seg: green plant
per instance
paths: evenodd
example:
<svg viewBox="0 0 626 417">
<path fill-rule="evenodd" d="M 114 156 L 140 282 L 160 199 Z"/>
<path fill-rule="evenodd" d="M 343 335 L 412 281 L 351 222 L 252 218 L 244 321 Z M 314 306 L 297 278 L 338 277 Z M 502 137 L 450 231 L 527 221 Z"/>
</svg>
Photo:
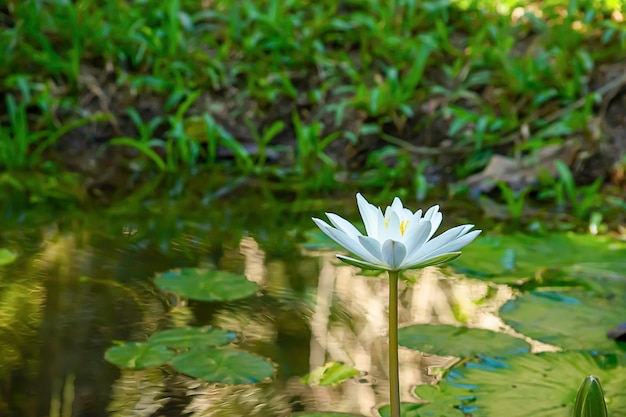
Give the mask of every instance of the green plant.
<svg viewBox="0 0 626 417">
<path fill-rule="evenodd" d="M 574 179 L 571 171 L 567 165 L 558 159 L 555 163 L 559 178 L 554 184 L 554 192 L 557 203 L 560 207 L 564 207 L 568 204 L 574 216 L 579 219 L 584 219 L 598 203 L 599 197 L 598 192 L 602 183 L 603 179 L 599 178 L 590 185 L 586 186 L 577 186 Z"/>
<path fill-rule="evenodd" d="M 261 135 L 249 119 L 246 119 L 245 122 L 256 143 L 257 147 L 258 157 L 257 155 L 256 167 L 262 170 L 264 167 L 268 156 L 267 153 L 269 143 L 279 134 L 285 129 L 285 123 L 281 120 L 276 121 L 269 126 Z"/>
<path fill-rule="evenodd" d="M 296 148 L 296 170 L 301 174 L 309 178 L 313 177 L 317 180 L 313 182 L 316 188 L 322 187 L 328 184 L 332 176 L 332 169 L 336 166 L 336 162 L 323 151 L 332 142 L 342 134 L 339 132 L 334 132 L 323 137 L 323 126 L 321 122 L 316 121 L 309 125 L 303 124 L 298 114 L 294 112 L 292 115 L 292 122 L 295 130 Z"/>
<path fill-rule="evenodd" d="M 26 103 L 22 102 L 18 104 L 10 93 L 6 98 L 8 125 L 0 123 L 0 167 L 10 171 L 32 169 L 37 169 L 45 162 L 44 153 L 48 148 L 55 144 L 58 139 L 69 132 L 88 123 L 108 120 L 111 115 L 103 114 L 95 114 L 91 116 L 64 123 L 54 131 L 47 130 L 31 131 L 29 118 Z"/>
<path fill-rule="evenodd" d="M 514 191 L 509 185 L 502 181 L 498 181 L 497 184 L 505 201 L 509 214 L 513 219 L 521 219 L 523 212 L 524 206 L 526 202 L 526 197 L 531 190 L 531 188 L 527 187 L 520 190 Z"/>
</svg>

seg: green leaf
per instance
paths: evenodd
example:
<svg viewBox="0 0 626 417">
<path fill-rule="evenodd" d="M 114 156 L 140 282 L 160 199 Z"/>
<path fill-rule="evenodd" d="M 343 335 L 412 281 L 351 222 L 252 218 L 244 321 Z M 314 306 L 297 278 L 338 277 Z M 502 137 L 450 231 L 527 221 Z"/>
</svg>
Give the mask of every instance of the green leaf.
<svg viewBox="0 0 626 417">
<path fill-rule="evenodd" d="M 601 294 L 591 290 L 547 291 L 536 291 L 524 294 L 513 300 L 509 300 L 500 310 L 500 315 L 504 321 L 516 330 L 534 339 L 566 349 L 582 349 L 602 351 L 614 351 L 620 347 L 621 343 L 608 339 L 606 334 L 609 329 L 624 321 L 626 317 L 626 281 L 616 280 L 602 280 L 606 286 Z"/>
<path fill-rule="evenodd" d="M 184 348 L 188 348 L 196 346 L 217 346 L 229 343 L 236 338 L 236 333 L 222 329 L 207 327 L 188 327 L 184 328 L 179 328 L 164 330 L 156 333 L 151 336 L 149 340 L 150 344 L 158 344 L 179 349 Z"/>
<path fill-rule="evenodd" d="M 453 408 L 456 402 L 453 397 L 448 397 L 440 401 L 429 403 L 401 403 L 401 413 L 402 417 L 463 417 L 464 413 L 457 409 Z M 390 417 L 390 405 L 385 405 L 378 410 L 381 417 Z"/>
<path fill-rule="evenodd" d="M 597 236 L 589 234 L 582 235 L 569 233 L 544 236 L 533 236 L 521 234 L 514 234 L 506 236 L 485 236 L 463 249 L 463 255 L 450 264 L 456 269 L 471 277 L 486 278 L 492 281 L 520 285 L 528 283 L 536 286 L 550 284 L 542 281 L 543 276 L 540 272 L 547 269 L 592 269 L 598 267 L 626 277 L 626 244 L 606 236 Z"/>
<path fill-rule="evenodd" d="M 17 254 L 16 254 L 5 248 L 1 248 L 3 249 L 0 249 L 0 266 L 2 266 L 10 264 L 14 262 L 17 258 Z"/>
<path fill-rule="evenodd" d="M 577 395 L 574 410 L 573 417 L 608 417 L 608 414 L 604 397 L 604 394 L 598 379 L 593 376 L 588 376 L 582 383 Z"/>
<path fill-rule="evenodd" d="M 216 382 L 230 384 L 245 384 L 256 383 L 272 376 L 274 372 L 273 365 L 261 357 L 243 351 L 209 348 L 193 348 L 186 352 L 176 355 L 172 361 L 173 367 L 182 373 L 211 382 Z"/>
<path fill-rule="evenodd" d="M 339 362 L 330 362 L 314 370 L 309 374 L 303 378 L 303 382 L 307 384 L 312 384 L 322 386 L 329 386 L 336 385 L 360 374 L 360 372 L 356 369 Z"/>
<path fill-rule="evenodd" d="M 130 342 L 125 342 L 123 344 L 109 348 L 105 353 L 105 359 L 110 362 L 122 368 L 137 369 L 160 366 L 168 362 L 176 354 L 165 346 L 146 343 Z"/>
<path fill-rule="evenodd" d="M 487 360 L 481 363 L 471 362 L 460 368 L 454 368 L 440 386 L 445 387 L 454 387 L 465 391 L 457 392 L 454 395 L 462 411 L 475 417 L 568 417 L 572 415 L 578 390 L 579 381 L 587 375 L 592 374 L 602 380 L 611 417 L 626 416 L 626 357 L 625 353 L 593 356 L 590 352 L 577 351 L 575 352 L 547 352 L 540 354 L 527 354 L 511 357 L 505 361 Z"/>
<path fill-rule="evenodd" d="M 424 352 L 445 356 L 474 357 L 479 355 L 492 357 L 514 355 L 529 352 L 530 347 L 528 343 L 521 339 L 488 330 L 453 326 L 449 325 L 413 325 L 399 329 L 399 345 Z"/>
<path fill-rule="evenodd" d="M 364 417 L 360 414 L 353 414 L 339 413 L 327 412 L 323 411 L 321 412 L 315 413 L 293 414 L 293 417 Z"/>
<path fill-rule="evenodd" d="M 424 404 L 412 403 L 408 403 L 404 402 L 400 404 L 401 412 L 402 417 L 419 417 L 424 416 L 420 412 Z M 384 405 L 378 410 L 381 417 L 390 417 L 390 405 Z"/>
<path fill-rule="evenodd" d="M 245 276 L 227 272 L 214 270 L 190 268 L 185 268 L 181 269 L 168 271 L 161 274 L 156 277 L 156 285 L 162 290 L 167 291 L 171 291 L 183 297 L 196 300 L 207 301 L 226 301 L 235 300 L 248 297 L 256 292 L 257 288 L 256 284 L 246 279 Z"/>
</svg>

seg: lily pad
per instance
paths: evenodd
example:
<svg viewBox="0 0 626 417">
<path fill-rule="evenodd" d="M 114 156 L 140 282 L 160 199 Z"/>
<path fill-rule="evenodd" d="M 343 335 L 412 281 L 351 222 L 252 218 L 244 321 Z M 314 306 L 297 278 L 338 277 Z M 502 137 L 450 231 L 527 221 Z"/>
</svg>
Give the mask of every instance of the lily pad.
<svg viewBox="0 0 626 417">
<path fill-rule="evenodd" d="M 196 346 L 217 346 L 229 343 L 236 338 L 236 333 L 222 329 L 207 327 L 188 327 L 184 328 L 179 328 L 163 330 L 154 334 L 150 337 L 149 342 L 153 344 L 159 344 L 178 349 L 184 348 L 188 348 Z"/>
<path fill-rule="evenodd" d="M 148 343 L 128 342 L 123 343 L 123 344 L 109 348 L 105 353 L 105 359 L 111 363 L 123 368 L 134 369 L 140 369 L 159 366 L 169 362 L 171 358 L 175 356 L 175 352 L 162 345 L 157 345 Z"/>
<path fill-rule="evenodd" d="M 323 366 L 319 367 L 303 378 L 304 383 L 322 386 L 331 386 L 336 385 L 360 374 L 360 371 L 354 368 L 339 362 L 329 362 Z"/>
<path fill-rule="evenodd" d="M 533 280 L 537 271 L 547 268 L 579 267 L 592 269 L 598 267 L 626 276 L 626 243 L 617 241 L 607 236 L 595 236 L 590 234 L 557 233 L 544 236 L 534 236 L 522 234 L 515 234 L 504 236 L 485 236 L 463 249 L 463 255 L 452 263 L 453 267 L 471 277 L 484 278 L 497 282 L 521 284 Z"/>
<path fill-rule="evenodd" d="M 571 352 L 547 352 L 540 354 L 526 354 L 512 357 L 505 361 L 488 360 L 482 363 L 468 362 L 464 368 L 455 368 L 441 384 L 443 388 L 450 386 L 462 389 L 466 393 L 456 394 L 456 398 L 462 411 L 475 417 L 497 417 L 501 416 L 514 417 L 571 417 L 580 383 L 589 373 L 594 375 L 602 382 L 610 416 L 615 417 L 626 417 L 626 357 L 623 353 L 604 356 L 595 356 L 588 352 Z"/>
<path fill-rule="evenodd" d="M 531 346 L 523 340 L 509 335 L 488 330 L 453 326 L 449 325 L 413 325 L 399 329 L 399 345 L 428 353 L 446 356 L 473 357 L 480 355 L 495 357 L 513 355 L 529 352 Z"/>
<path fill-rule="evenodd" d="M 500 311 L 500 315 L 504 321 L 516 330 L 536 340 L 567 349 L 584 349 L 600 351 L 613 351 L 626 345 L 607 338 L 607 331 L 622 322 L 626 316 L 626 282 L 615 281 L 607 283 L 602 295 L 588 290 L 554 291 L 545 292 L 537 291 L 524 294 L 504 304 Z"/>
<path fill-rule="evenodd" d="M 466 415 L 458 409 L 453 407 L 456 405 L 456 400 L 451 396 L 445 396 L 447 397 L 442 397 L 428 403 L 401 403 L 401 413 L 402 417 L 462 417 Z M 390 417 L 390 405 L 385 405 L 378 410 L 381 417 Z"/>
<path fill-rule="evenodd" d="M 2 266 L 7 265 L 12 263 L 17 259 L 17 255 L 11 251 L 5 248 L 1 248 L 0 251 L 0 266 Z"/>
<path fill-rule="evenodd" d="M 211 382 L 216 382 L 230 384 L 247 384 L 256 383 L 272 376 L 274 372 L 273 365 L 261 357 L 243 351 L 209 348 L 193 348 L 186 352 L 176 355 L 172 361 L 173 367 L 182 373 Z"/>
<path fill-rule="evenodd" d="M 322 412 L 315 413 L 293 414 L 294 417 L 364 417 L 360 414 L 336 413 L 330 412 L 320 411 Z"/>
<path fill-rule="evenodd" d="M 245 298 L 252 295 L 256 292 L 257 288 L 256 284 L 246 279 L 245 276 L 228 272 L 215 270 L 191 268 L 184 268 L 182 269 L 172 270 L 162 273 L 156 277 L 156 284 L 162 290 L 167 291 L 171 291 L 183 297 L 196 300 L 205 301 L 230 301 Z"/>
</svg>

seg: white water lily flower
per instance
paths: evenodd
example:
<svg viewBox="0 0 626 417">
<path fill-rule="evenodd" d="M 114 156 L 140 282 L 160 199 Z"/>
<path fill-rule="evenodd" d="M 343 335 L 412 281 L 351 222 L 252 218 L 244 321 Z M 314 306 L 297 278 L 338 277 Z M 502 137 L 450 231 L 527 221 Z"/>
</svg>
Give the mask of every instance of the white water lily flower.
<svg viewBox="0 0 626 417">
<path fill-rule="evenodd" d="M 470 231 L 475 225 L 463 225 L 455 227 L 437 236 L 432 238 L 442 221 L 442 216 L 437 205 L 433 206 L 422 217 L 422 209 L 414 213 L 405 207 L 397 196 L 383 214 L 381 209 L 371 204 L 359 193 L 356 197 L 367 235 L 364 235 L 348 221 L 333 213 L 325 213 L 333 226 L 315 217 L 313 220 L 323 232 L 340 245 L 356 256 L 356 258 L 337 254 L 338 258 L 347 263 L 361 268 L 394 271 L 421 268 L 449 261 L 461 255 L 459 250 L 474 240 L 481 230 Z"/>
</svg>

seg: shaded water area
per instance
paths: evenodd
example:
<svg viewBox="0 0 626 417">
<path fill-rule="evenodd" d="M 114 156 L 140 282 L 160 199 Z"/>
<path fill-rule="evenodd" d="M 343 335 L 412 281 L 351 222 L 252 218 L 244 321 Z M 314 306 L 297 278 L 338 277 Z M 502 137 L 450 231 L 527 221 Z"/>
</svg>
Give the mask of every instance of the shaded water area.
<svg viewBox="0 0 626 417">
<path fill-rule="evenodd" d="M 0 351 L 0 416 L 176 416 L 180 415 L 207 416 L 284 416 L 297 411 L 326 410 L 375 415 L 375 408 L 387 401 L 387 283 L 383 277 L 356 277 L 357 269 L 337 263 L 332 251 L 305 246 L 308 232 L 316 232 L 310 216 L 322 216 L 324 211 L 335 211 L 355 219 L 354 196 L 317 200 L 284 195 L 280 201 L 260 191 L 217 198 L 215 194 L 185 200 L 168 198 L 89 212 L 64 212 L 44 219 L 36 213 L 5 221 L 1 245 L 19 254 L 16 263 L 0 268 Z M 144 341 L 157 330 L 186 325 L 210 325 L 238 332 L 236 347 L 268 358 L 277 366 L 274 379 L 255 385 L 231 386 L 200 381 L 165 367 L 123 371 L 104 360 L 104 352 L 118 340 Z M 429 269 L 418 285 L 402 289 L 400 318 L 401 322 L 455 322 L 455 314 L 476 315 L 472 298 L 485 298 L 487 286 L 440 280 L 440 270 Z M 200 267 L 241 273 L 259 285 L 260 292 L 241 301 L 213 303 L 190 301 L 156 289 L 153 276 L 160 272 L 181 267 Z M 429 367 L 450 364 L 450 359 L 401 350 L 403 396 L 410 400 L 410 389 L 414 384 L 430 381 Z M 362 371 L 360 376 L 337 387 L 320 387 L 303 383 L 301 377 L 329 361 L 345 362 Z M 493 299 L 506 299 L 511 292 L 506 292 Z"/>
<path fill-rule="evenodd" d="M 15 262 L 0 268 L 0 416 L 48 417 L 119 416 L 287 416 L 301 412 L 330 411 L 377 417 L 379 407 L 388 402 L 387 335 L 387 282 L 384 275 L 365 275 L 358 269 L 338 263 L 327 243 L 322 242 L 310 216 L 322 217 L 325 211 L 340 213 L 348 219 L 358 219 L 353 194 L 331 195 L 324 199 L 240 185 L 199 192 L 193 188 L 176 187 L 162 192 L 162 198 L 133 197 L 111 207 L 92 210 L 31 211 L 24 214 L 15 208 L 5 207 L 0 246 L 19 254 Z M 273 377 L 256 384 L 240 385 L 215 384 L 188 376 L 167 365 L 143 369 L 121 369 L 103 359 L 106 351 L 120 341 L 145 341 L 159 330 L 188 326 L 213 326 L 238 333 L 232 347 L 269 359 L 276 367 Z M 510 277 L 509 284 L 536 267 L 519 257 L 517 270 L 511 266 L 524 250 L 533 250 L 542 283 L 532 285 L 568 285 L 580 291 L 579 275 L 615 285 L 599 287 L 600 301 L 620 304 L 625 273 L 624 244 L 605 251 L 607 239 L 587 243 L 586 237 L 560 235 L 540 248 L 531 238 L 516 237 L 508 247 L 490 247 L 491 237 L 482 236 L 483 252 L 467 253 L 456 269 L 477 277 L 481 271 L 495 271 L 489 279 Z M 532 351 L 558 350 L 515 332 L 497 313 L 516 291 L 509 285 L 469 279 L 448 266 L 407 273 L 410 284 L 400 283 L 400 326 L 419 323 L 452 324 L 502 331 L 531 342 Z M 259 286 L 253 296 L 230 302 L 199 302 L 157 289 L 154 277 L 167 270 L 190 267 L 241 273 Z M 507 314 L 520 325 L 547 322 L 547 336 L 554 344 L 579 349 L 615 349 L 604 336 L 605 330 L 620 323 L 621 309 L 601 307 L 613 316 L 605 317 L 596 307 L 580 312 L 562 332 L 554 324 L 527 316 L 520 322 L 510 308 Z M 402 401 L 417 402 L 414 385 L 438 382 L 457 359 L 400 348 Z M 484 334 L 471 336 L 465 331 L 438 339 L 434 330 L 420 346 L 431 352 L 469 351 L 458 356 L 472 357 L 487 348 L 480 344 Z M 334 360 L 357 368 L 361 374 L 336 386 L 320 386 L 302 381 L 303 376 Z M 470 221 L 483 229 L 480 219 L 453 218 L 443 205 L 444 228 Z M 546 268 L 554 258 L 564 254 L 570 258 L 564 279 L 560 269 Z M 592 342 L 580 341 L 578 324 L 599 330 Z M 568 377 L 568 385 L 577 387 L 586 370 L 581 368 Z M 533 367 L 550 358 L 525 354 L 518 359 L 531 361 Z M 558 373 L 543 385 L 559 388 L 564 377 Z M 517 352 L 528 352 L 516 340 L 503 342 Z M 556 307 L 550 304 L 534 307 L 529 310 L 552 312 Z M 536 371 L 526 372 L 530 389 L 534 389 Z M 559 412 L 545 415 L 562 415 L 562 403 L 547 399 Z M 556 296 L 534 300 L 529 292 L 528 302 L 553 302 Z M 589 253 L 596 263 L 579 263 Z M 545 331 L 532 336 L 543 341 Z M 597 314 L 596 322 L 583 322 Z M 508 401 L 518 414 L 521 408 Z M 378 205 L 389 203 L 372 198 Z M 597 299 L 580 299 L 589 304 Z"/>
</svg>

